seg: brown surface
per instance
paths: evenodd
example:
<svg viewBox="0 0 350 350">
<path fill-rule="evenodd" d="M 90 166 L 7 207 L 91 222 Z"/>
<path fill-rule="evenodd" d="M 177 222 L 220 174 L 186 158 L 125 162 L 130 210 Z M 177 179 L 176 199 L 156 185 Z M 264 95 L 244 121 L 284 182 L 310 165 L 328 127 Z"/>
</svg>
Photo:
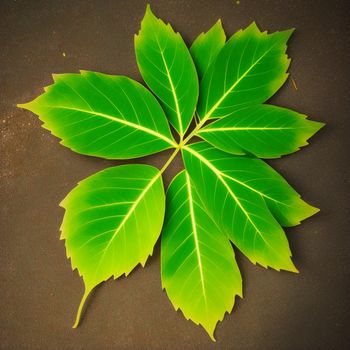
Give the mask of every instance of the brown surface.
<svg viewBox="0 0 350 350">
<path fill-rule="evenodd" d="M 83 69 L 126 75 L 139 79 L 133 51 L 133 34 L 137 31 L 145 9 L 145 1 L 4 1 L 0 2 L 0 32 L 1 212 L 0 274 L 1 278 L 0 319 L 0 348 L 5 349 L 184 349 L 347 349 L 350 345 L 348 333 L 349 299 L 349 257 L 350 243 L 348 198 L 349 176 L 349 73 L 350 34 L 348 1 L 260 1 L 241 0 L 238 6 L 235 1 L 151 1 L 155 13 L 171 23 L 190 43 L 198 33 L 209 28 L 220 16 L 229 35 L 254 20 L 264 29 L 274 30 L 297 27 L 288 52 L 293 59 L 291 74 L 298 87 L 296 92 L 290 79 L 272 102 L 298 110 L 328 124 L 302 152 L 272 162 L 308 201 L 321 208 L 321 213 L 297 227 L 287 231 L 300 275 L 276 272 L 253 266 L 242 256 L 238 256 L 244 279 L 244 299 L 237 302 L 232 315 L 226 316 L 216 331 L 218 342 L 214 344 L 201 328 L 184 319 L 180 312 L 175 312 L 161 288 L 159 269 L 159 245 L 145 269 L 137 268 L 130 277 L 104 283 L 90 299 L 81 328 L 74 331 L 71 327 L 83 290 L 82 282 L 65 257 L 64 243 L 58 239 L 63 210 L 57 205 L 79 180 L 105 167 L 119 163 L 78 155 L 59 145 L 58 140 L 40 127 L 40 122 L 33 114 L 15 108 L 15 103 L 28 101 L 41 93 L 42 87 L 51 83 L 50 73 L 71 72 Z M 164 153 L 137 161 L 159 166 L 167 159 Z M 166 184 L 182 165 L 179 159 L 165 175 Z"/>
</svg>

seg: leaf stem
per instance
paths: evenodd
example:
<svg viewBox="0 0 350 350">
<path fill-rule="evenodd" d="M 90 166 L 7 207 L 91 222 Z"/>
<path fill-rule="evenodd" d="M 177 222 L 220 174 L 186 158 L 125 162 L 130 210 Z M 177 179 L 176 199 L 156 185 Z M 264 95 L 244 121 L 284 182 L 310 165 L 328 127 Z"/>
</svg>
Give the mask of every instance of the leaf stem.
<svg viewBox="0 0 350 350">
<path fill-rule="evenodd" d="M 196 110 L 194 116 L 196 127 L 200 121 L 200 119 Z"/>
<path fill-rule="evenodd" d="M 160 175 L 161 175 L 167 168 L 175 157 L 180 150 L 180 147 L 178 146 L 171 155 L 167 161 L 160 170 L 159 176 Z"/>
<path fill-rule="evenodd" d="M 209 118 L 209 114 L 208 116 L 206 116 L 201 120 L 187 137 L 181 142 L 180 142 L 179 146 L 180 148 L 185 146 L 192 137 L 196 135 L 197 131 L 202 127 Z"/>
<path fill-rule="evenodd" d="M 71 327 L 74 329 L 78 327 L 80 321 L 83 308 L 85 303 L 87 299 L 87 298 L 92 290 L 92 288 L 87 289 L 86 287 L 85 290 L 85 291 L 80 303 L 79 306 L 76 317 L 74 325 Z"/>
</svg>

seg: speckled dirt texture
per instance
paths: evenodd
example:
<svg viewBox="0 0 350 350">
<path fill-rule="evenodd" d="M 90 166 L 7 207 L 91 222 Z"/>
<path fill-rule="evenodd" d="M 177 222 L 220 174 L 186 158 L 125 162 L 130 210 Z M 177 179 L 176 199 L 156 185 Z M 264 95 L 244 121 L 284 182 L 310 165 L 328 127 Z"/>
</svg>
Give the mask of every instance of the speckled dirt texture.
<svg viewBox="0 0 350 350">
<path fill-rule="evenodd" d="M 255 19 L 261 28 L 271 31 L 295 27 L 296 31 L 290 41 L 288 53 L 292 57 L 291 74 L 297 89 L 290 79 L 271 102 L 297 110 L 328 124 L 311 141 L 310 146 L 295 154 L 271 162 L 308 201 L 321 209 L 321 213 L 287 232 L 300 274 L 280 273 L 251 265 L 241 254 L 237 253 L 244 280 L 244 299 L 237 302 L 233 314 L 227 315 L 216 331 L 217 343 L 212 342 L 203 329 L 184 319 L 181 312 L 175 312 L 166 295 L 161 289 L 159 254 L 159 243 L 144 269 L 138 267 L 129 277 L 105 283 L 98 288 L 89 300 L 82 324 L 76 331 L 71 328 L 83 290 L 83 284 L 76 271 L 72 272 L 59 231 L 64 210 L 57 205 L 78 181 L 104 168 L 126 162 L 108 161 L 76 154 L 60 145 L 58 140 L 40 126 L 40 122 L 33 113 L 15 108 L 16 104 L 29 101 L 41 93 L 43 87 L 52 83 L 51 73 L 76 72 L 80 69 L 127 75 L 140 81 L 134 55 L 133 36 L 138 30 L 146 5 L 145 1 L 19 1 L 1 0 L 0 5 L 0 124 L 1 133 L 0 208 L 0 349 L 250 349 L 349 349 L 350 281 L 349 183 L 350 95 L 349 63 L 350 51 L 349 1 L 265 1 L 261 0 L 183 1 L 150 1 L 154 12 L 179 30 L 188 44 L 201 32 L 206 30 L 220 17 L 229 36 Z M 166 152 L 134 161 L 161 166 L 170 154 Z M 166 185 L 183 165 L 178 157 L 165 175 Z"/>
</svg>

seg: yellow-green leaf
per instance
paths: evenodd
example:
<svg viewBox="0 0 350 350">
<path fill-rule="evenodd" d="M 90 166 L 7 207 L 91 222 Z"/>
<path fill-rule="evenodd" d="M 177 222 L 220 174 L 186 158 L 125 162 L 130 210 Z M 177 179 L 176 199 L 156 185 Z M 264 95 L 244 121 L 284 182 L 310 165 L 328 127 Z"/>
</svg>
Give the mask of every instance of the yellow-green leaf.
<svg viewBox="0 0 350 350">
<path fill-rule="evenodd" d="M 138 264 L 144 265 L 148 257 L 152 252 L 161 231 L 165 209 L 165 198 L 161 174 L 159 170 L 151 166 L 143 165 L 124 165 L 106 169 L 87 178 L 79 183 L 77 187 L 72 190 L 60 205 L 66 209 L 61 229 L 62 233 L 61 238 L 65 240 L 67 255 L 71 260 L 73 269 L 77 268 L 84 281 L 85 287 L 85 293 L 79 308 L 74 328 L 78 325 L 81 311 L 87 296 L 96 285 L 112 277 L 115 279 L 124 274 L 128 275 Z"/>
<path fill-rule="evenodd" d="M 225 312 L 231 312 L 236 295 L 242 296 L 242 281 L 232 248 L 226 234 L 217 227 L 197 193 L 189 176 L 186 171 L 182 171 L 171 183 L 167 192 L 167 207 L 165 225 L 162 236 L 161 253 L 162 286 L 166 289 L 169 298 L 176 309 L 180 308 L 186 318 L 203 326 L 214 341 L 214 332 L 217 322 L 223 319 Z"/>
</svg>

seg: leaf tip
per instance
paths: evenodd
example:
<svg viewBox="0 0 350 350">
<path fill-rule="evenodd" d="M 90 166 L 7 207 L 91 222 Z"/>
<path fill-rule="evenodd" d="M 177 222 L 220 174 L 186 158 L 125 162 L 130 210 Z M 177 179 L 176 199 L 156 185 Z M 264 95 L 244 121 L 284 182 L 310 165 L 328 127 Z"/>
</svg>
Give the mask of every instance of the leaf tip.
<svg viewBox="0 0 350 350">
<path fill-rule="evenodd" d="M 312 215 L 316 214 L 321 211 L 320 208 L 314 207 L 313 208 L 313 214 Z"/>
<path fill-rule="evenodd" d="M 20 103 L 15 105 L 17 106 L 15 107 L 19 108 L 26 109 L 28 108 L 26 107 L 28 103 L 22 103 L 24 104 Z"/>
<path fill-rule="evenodd" d="M 200 323 L 209 336 L 212 341 L 215 342 L 216 342 L 216 340 L 214 334 L 217 322 L 216 320 L 215 324 L 205 325 L 201 323 Z"/>
<path fill-rule="evenodd" d="M 254 22 L 251 22 L 249 26 L 248 25 L 247 30 L 260 31 L 258 26 L 256 22 L 257 21 L 252 21 Z"/>
<path fill-rule="evenodd" d="M 284 31 L 290 35 L 292 35 L 296 29 L 297 28 L 294 27 L 290 28 Z"/>
<path fill-rule="evenodd" d="M 61 201 L 58 205 L 60 207 L 64 209 L 66 209 L 66 199 L 68 198 L 65 198 L 62 200 Z"/>
<path fill-rule="evenodd" d="M 145 16 L 148 15 L 155 17 L 154 16 L 154 15 L 152 11 L 150 3 L 147 3 L 146 7 Z"/>
<path fill-rule="evenodd" d="M 315 127 L 316 131 L 314 132 L 317 132 L 321 129 L 326 126 L 326 123 L 317 121 L 313 121 L 313 123 Z"/>
<path fill-rule="evenodd" d="M 300 220 L 303 220 L 312 216 L 320 212 L 320 209 L 311 205 L 308 204 L 308 207 L 303 218 Z"/>
<path fill-rule="evenodd" d="M 285 40 L 286 43 L 290 38 L 291 36 L 294 32 L 296 28 L 290 28 L 286 30 L 285 30 L 281 32 L 280 32 L 283 36 Z"/>
<path fill-rule="evenodd" d="M 17 109 L 18 108 L 25 109 L 31 111 L 33 111 L 33 103 L 36 101 L 34 100 L 26 103 L 22 103 L 16 104 Z"/>
<path fill-rule="evenodd" d="M 299 271 L 294 264 L 290 258 L 290 261 L 287 267 L 286 268 L 287 271 L 294 273 L 299 274 Z"/>
</svg>

